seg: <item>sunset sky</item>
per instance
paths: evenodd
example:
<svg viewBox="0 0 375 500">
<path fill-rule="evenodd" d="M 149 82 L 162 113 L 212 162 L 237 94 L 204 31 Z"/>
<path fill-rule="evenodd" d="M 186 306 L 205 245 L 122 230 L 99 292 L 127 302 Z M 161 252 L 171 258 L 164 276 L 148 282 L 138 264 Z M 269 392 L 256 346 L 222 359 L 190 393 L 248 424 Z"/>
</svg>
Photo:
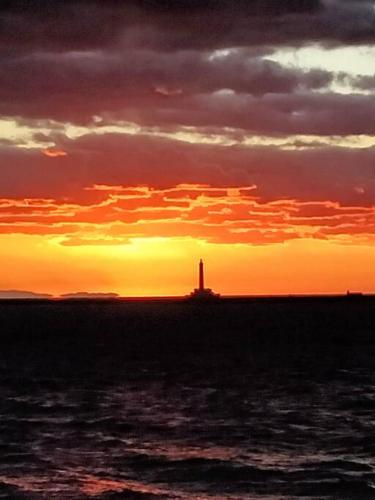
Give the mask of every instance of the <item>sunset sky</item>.
<svg viewBox="0 0 375 500">
<path fill-rule="evenodd" d="M 113 292 L 126 296 L 187 294 L 196 284 L 197 262 L 202 257 L 206 264 L 207 285 L 223 294 L 345 293 L 347 289 L 375 293 L 375 0 L 137 0 L 13 1 L 0 3 L 0 290 L 22 290 L 59 295 L 71 292 Z"/>
</svg>

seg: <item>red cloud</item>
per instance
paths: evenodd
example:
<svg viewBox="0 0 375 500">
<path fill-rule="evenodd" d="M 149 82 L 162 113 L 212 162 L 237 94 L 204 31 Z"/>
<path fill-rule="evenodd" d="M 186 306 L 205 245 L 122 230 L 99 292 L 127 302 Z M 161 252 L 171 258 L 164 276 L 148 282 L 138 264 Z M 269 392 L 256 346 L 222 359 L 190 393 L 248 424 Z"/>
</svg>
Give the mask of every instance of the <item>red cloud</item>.
<svg viewBox="0 0 375 500">
<path fill-rule="evenodd" d="M 358 149 L 326 147 L 303 150 L 281 150 L 276 147 L 245 147 L 240 145 L 228 147 L 203 144 L 190 144 L 180 141 L 140 135 L 133 136 L 125 134 L 89 134 L 74 140 L 61 136 L 55 137 L 58 147 L 69 154 L 60 160 L 42 155 L 39 151 L 10 147 L 0 147 L 0 196 L 61 198 L 89 203 L 105 199 L 109 188 L 114 194 L 119 193 L 118 186 L 134 185 L 139 186 L 173 187 L 182 183 L 197 184 L 208 184 L 214 189 L 225 186 L 257 186 L 259 197 L 270 201 L 285 198 L 292 198 L 308 201 L 334 200 L 344 205 L 371 205 L 375 197 L 375 180 L 373 175 L 375 156 L 375 148 Z M 138 187 L 139 192 L 131 195 L 144 196 L 144 188 Z M 94 185 L 102 186 L 95 190 L 87 187 Z M 364 190 L 358 193 L 357 186 L 364 186 Z"/>
<path fill-rule="evenodd" d="M 135 237 L 190 237 L 218 243 L 264 244 L 279 243 L 292 239 L 308 237 L 325 238 L 340 235 L 352 236 L 373 234 L 375 226 L 375 207 L 343 206 L 336 202 L 326 201 L 312 203 L 296 200 L 261 201 L 251 187 L 242 186 L 217 188 L 205 185 L 183 185 L 162 189 L 142 187 L 120 186 L 98 186 L 97 190 L 106 196 L 102 201 L 90 205 L 46 199 L 0 199 L 0 233 L 14 233 L 63 235 L 65 244 L 122 244 Z M 91 187 L 89 191 L 95 191 L 95 187 Z"/>
<path fill-rule="evenodd" d="M 45 156 L 53 158 L 58 157 L 62 157 L 67 156 L 67 153 L 64 151 L 60 149 L 51 148 L 47 148 L 42 151 L 42 152 Z"/>
</svg>

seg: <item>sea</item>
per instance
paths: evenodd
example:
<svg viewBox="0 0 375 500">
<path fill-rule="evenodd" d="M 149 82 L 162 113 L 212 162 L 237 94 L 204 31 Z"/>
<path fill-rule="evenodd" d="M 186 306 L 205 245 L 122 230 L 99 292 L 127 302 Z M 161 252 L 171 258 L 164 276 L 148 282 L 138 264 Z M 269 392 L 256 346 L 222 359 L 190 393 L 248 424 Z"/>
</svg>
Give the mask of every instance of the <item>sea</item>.
<svg viewBox="0 0 375 500">
<path fill-rule="evenodd" d="M 194 499 L 198 500 L 281 499 L 375 499 L 375 298 L 345 298 L 295 299 L 290 298 L 196 303 L 176 301 L 1 301 L 0 306 L 0 499 Z"/>
</svg>

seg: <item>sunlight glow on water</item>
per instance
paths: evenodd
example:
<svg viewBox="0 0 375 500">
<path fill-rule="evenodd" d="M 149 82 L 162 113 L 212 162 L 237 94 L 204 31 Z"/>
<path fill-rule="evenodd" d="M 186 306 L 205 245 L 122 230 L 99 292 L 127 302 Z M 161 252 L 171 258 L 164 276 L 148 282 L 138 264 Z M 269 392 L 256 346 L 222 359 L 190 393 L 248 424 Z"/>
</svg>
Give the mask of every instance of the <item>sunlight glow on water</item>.
<svg viewBox="0 0 375 500">
<path fill-rule="evenodd" d="M 364 489 L 370 493 L 375 476 L 375 463 L 371 436 L 375 403 L 374 380 L 362 372 L 336 373 L 333 380 L 303 380 L 300 373 L 291 373 L 279 381 L 264 374 L 244 373 L 227 378 L 219 372 L 202 375 L 185 372 L 183 379 L 171 379 L 162 372 L 141 372 L 135 367 L 131 377 L 124 375 L 121 383 L 109 385 L 99 381 L 57 380 L 33 379 L 18 386 L 3 387 L 1 422 L 3 434 L 0 484 L 23 492 L 36 493 L 42 498 L 59 498 L 69 494 L 104 498 L 113 493 L 130 492 L 150 498 L 191 499 L 290 498 L 290 493 L 298 494 L 305 492 L 311 499 L 319 491 L 319 498 L 325 498 L 324 492 L 340 495 L 349 484 L 355 494 Z"/>
</svg>

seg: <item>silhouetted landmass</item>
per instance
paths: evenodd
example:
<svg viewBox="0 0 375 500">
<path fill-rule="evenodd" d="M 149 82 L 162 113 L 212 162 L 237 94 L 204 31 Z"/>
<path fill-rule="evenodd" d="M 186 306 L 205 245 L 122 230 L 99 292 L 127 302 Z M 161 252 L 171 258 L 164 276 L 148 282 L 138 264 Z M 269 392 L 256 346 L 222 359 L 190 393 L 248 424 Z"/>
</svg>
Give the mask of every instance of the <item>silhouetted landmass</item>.
<svg viewBox="0 0 375 500">
<path fill-rule="evenodd" d="M 53 297 L 51 294 L 47 294 L 37 293 L 29 291 L 15 290 L 0 290 L 0 300 L 3 299 L 49 299 Z"/>
<path fill-rule="evenodd" d="M 72 293 L 62 294 L 60 297 L 63 299 L 114 299 L 119 297 L 120 296 L 116 293 L 112 293 L 94 292 L 76 292 Z"/>
</svg>

